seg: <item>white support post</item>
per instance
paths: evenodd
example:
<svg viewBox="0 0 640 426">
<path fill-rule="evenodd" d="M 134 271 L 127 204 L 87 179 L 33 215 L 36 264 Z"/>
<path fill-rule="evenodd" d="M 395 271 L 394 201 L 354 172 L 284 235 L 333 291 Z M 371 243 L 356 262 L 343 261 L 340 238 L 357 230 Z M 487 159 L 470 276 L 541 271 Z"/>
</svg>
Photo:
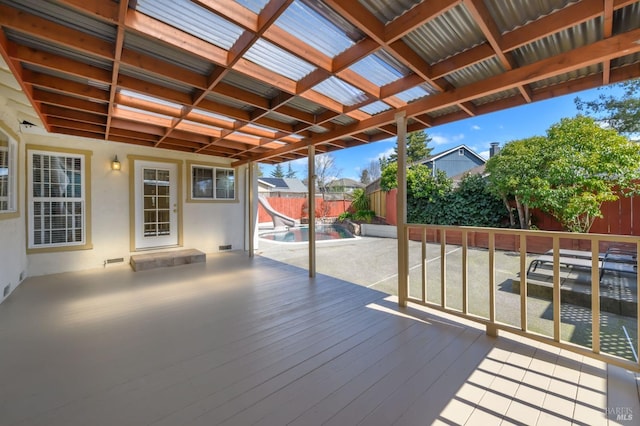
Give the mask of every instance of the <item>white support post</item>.
<svg viewBox="0 0 640 426">
<path fill-rule="evenodd" d="M 309 228 L 308 254 L 309 258 L 309 276 L 313 278 L 316 274 L 316 245 L 315 216 L 315 198 L 316 194 L 315 187 L 316 182 L 315 169 L 315 145 L 309 145 L 308 150 L 308 175 L 307 179 L 308 185 L 308 195 L 309 199 L 308 206 Z"/>
<path fill-rule="evenodd" d="M 406 112 L 402 111 L 395 115 L 397 130 L 397 234 L 398 278 L 398 302 L 400 307 L 406 307 L 409 293 L 408 241 L 408 237 L 406 229 L 407 213 L 406 180 L 406 139 L 407 123 Z"/>
<path fill-rule="evenodd" d="M 248 218 L 247 222 L 248 230 L 248 243 L 249 257 L 254 257 L 255 251 L 255 236 L 256 222 L 254 212 L 255 197 L 254 190 L 255 168 L 256 166 L 254 162 L 249 162 L 247 166 L 248 168 L 247 181 L 246 185 L 248 194 L 247 195 L 247 212 Z"/>
</svg>

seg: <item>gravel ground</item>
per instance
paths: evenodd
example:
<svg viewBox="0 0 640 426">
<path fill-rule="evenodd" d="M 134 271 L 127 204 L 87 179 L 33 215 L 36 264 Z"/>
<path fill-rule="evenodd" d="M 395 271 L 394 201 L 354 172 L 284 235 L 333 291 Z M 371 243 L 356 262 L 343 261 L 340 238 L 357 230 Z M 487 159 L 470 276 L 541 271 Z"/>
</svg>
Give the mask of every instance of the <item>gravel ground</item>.
<svg viewBox="0 0 640 426">
<path fill-rule="evenodd" d="M 316 272 L 392 294 L 397 294 L 397 240 L 386 238 L 360 237 L 356 239 L 317 242 Z M 520 325 L 520 296 L 512 291 L 511 281 L 519 276 L 519 253 L 496 251 L 495 260 L 496 288 L 496 317 L 498 321 L 516 326 Z M 488 251 L 481 249 L 468 249 L 468 310 L 472 314 L 488 318 L 489 308 Z M 633 343 L 637 348 L 637 319 L 613 314 L 602 311 L 601 316 L 601 351 L 633 359 L 633 354 L 623 328 L 627 331 Z M 563 303 L 561 307 L 562 325 L 561 329 L 562 339 L 580 345 L 591 347 L 591 313 L 589 308 Z M 308 251 L 306 243 L 281 243 L 260 239 L 258 254 L 279 261 L 308 269 Z M 462 309 L 462 278 L 461 269 L 462 247 L 447 245 L 446 250 L 446 276 L 447 280 L 446 299 L 447 306 L 456 309 Z M 553 305 L 551 301 L 528 296 L 528 327 L 531 331 L 549 336 L 553 335 Z M 441 278 L 441 248 L 439 244 L 427 244 L 427 301 L 441 304 L 440 282 Z M 421 242 L 410 242 L 410 295 L 422 299 Z"/>
</svg>

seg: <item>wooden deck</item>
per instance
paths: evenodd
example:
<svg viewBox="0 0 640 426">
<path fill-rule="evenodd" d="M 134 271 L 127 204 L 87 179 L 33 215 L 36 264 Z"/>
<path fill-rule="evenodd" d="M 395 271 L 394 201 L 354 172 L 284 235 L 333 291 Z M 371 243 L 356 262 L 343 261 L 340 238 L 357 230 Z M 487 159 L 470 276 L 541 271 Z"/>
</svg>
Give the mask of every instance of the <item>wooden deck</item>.
<svg viewBox="0 0 640 426">
<path fill-rule="evenodd" d="M 306 271 L 259 257 L 251 259 L 241 252 L 210 256 L 205 263 L 134 273 L 126 266 L 111 266 L 103 270 L 29 278 L 0 307 L 0 425 L 286 425 L 387 425 L 391 424 L 424 425 L 439 422 L 450 424 L 608 424 L 607 411 L 632 414 L 632 425 L 640 416 L 635 377 L 627 371 L 507 334 L 495 339 L 487 336 L 482 329 L 417 307 L 400 311 L 389 295 L 328 277 L 308 278 Z"/>
</svg>

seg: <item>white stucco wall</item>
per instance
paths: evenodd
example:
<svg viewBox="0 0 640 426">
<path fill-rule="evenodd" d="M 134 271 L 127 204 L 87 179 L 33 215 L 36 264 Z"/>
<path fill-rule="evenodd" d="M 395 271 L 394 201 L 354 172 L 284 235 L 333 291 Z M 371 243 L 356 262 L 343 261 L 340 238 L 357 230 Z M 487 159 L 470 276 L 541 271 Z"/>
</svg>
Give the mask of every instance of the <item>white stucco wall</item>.
<svg viewBox="0 0 640 426">
<path fill-rule="evenodd" d="M 4 300 L 9 294 L 15 290 L 27 273 L 27 259 L 25 245 L 25 238 L 26 232 L 24 216 L 24 200 L 23 196 L 25 187 L 22 177 L 24 173 L 24 145 L 21 141 L 21 136 L 19 132 L 18 119 L 12 113 L 10 109 L 4 107 L 6 100 L 0 97 L 0 130 L 17 142 L 18 157 L 17 162 L 18 184 L 17 190 L 18 194 L 17 205 L 19 216 L 10 218 L 6 215 L 0 214 L 0 301 Z M 4 295 L 4 289 L 8 286 L 8 293 Z"/>
<path fill-rule="evenodd" d="M 229 159 L 143 147 L 126 144 L 58 135 L 26 134 L 23 139 L 26 144 L 91 151 L 91 213 L 92 249 L 85 250 L 28 254 L 28 275 L 33 276 L 68 271 L 73 271 L 103 267 L 106 259 L 123 258 L 127 263 L 131 254 L 130 250 L 129 189 L 130 168 L 127 156 L 132 155 L 159 158 L 164 157 L 182 161 L 182 198 L 179 202 L 183 225 L 183 247 L 198 249 L 207 253 L 218 253 L 220 245 L 232 245 L 233 250 L 245 250 L 245 205 L 245 167 L 237 168 L 236 174 L 238 201 L 219 203 L 186 203 L 190 179 L 187 168 L 187 160 L 230 165 Z M 122 165 L 121 171 L 113 171 L 110 167 L 111 161 L 116 154 Z M 22 190 L 23 199 L 26 193 Z"/>
</svg>

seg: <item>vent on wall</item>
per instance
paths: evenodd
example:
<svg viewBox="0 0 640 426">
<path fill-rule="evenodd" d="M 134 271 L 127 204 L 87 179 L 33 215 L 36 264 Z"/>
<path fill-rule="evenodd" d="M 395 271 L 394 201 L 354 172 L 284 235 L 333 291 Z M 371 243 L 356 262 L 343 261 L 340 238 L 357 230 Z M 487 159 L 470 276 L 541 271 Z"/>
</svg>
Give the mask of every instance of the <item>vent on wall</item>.
<svg viewBox="0 0 640 426">
<path fill-rule="evenodd" d="M 220 251 L 230 250 L 232 249 L 232 245 L 228 244 L 230 245 L 220 245 L 219 248 Z"/>
</svg>

